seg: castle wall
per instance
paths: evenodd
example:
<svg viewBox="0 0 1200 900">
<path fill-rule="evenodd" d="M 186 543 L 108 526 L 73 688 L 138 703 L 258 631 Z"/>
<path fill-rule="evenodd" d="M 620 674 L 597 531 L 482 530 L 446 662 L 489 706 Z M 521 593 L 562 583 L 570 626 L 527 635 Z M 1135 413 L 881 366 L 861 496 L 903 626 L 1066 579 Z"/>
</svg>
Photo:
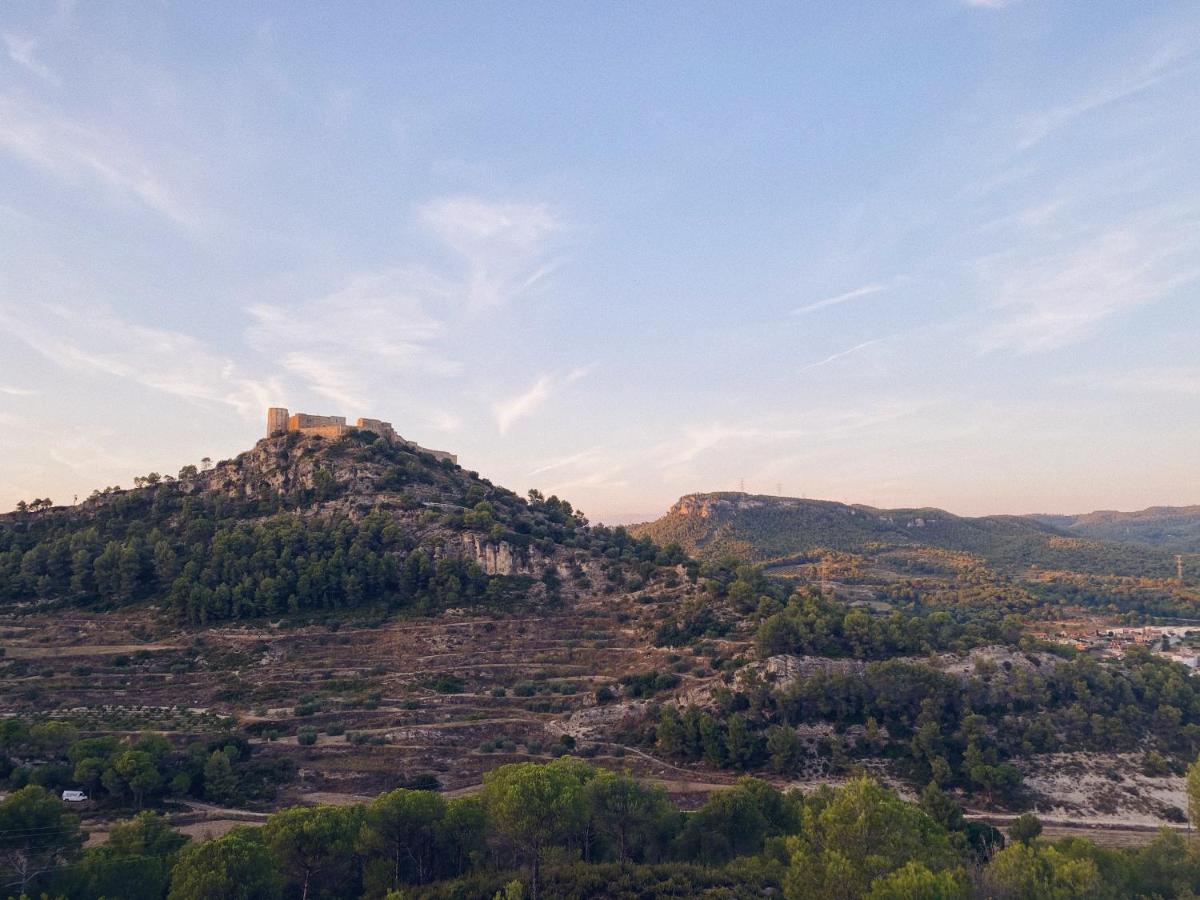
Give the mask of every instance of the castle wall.
<svg viewBox="0 0 1200 900">
<path fill-rule="evenodd" d="M 362 430 L 370 431 L 382 437 L 390 443 L 396 443 L 402 440 L 395 431 L 391 423 L 375 419 L 359 418 L 357 421 L 357 427 Z"/>
<path fill-rule="evenodd" d="M 290 416 L 288 423 L 288 431 L 335 426 L 346 427 L 346 418 L 341 416 L 320 416 L 302 413 Z"/>
<path fill-rule="evenodd" d="M 267 435 L 270 436 L 274 434 L 287 431 L 288 427 L 289 412 L 287 408 L 272 407 L 267 410 Z"/>
<path fill-rule="evenodd" d="M 440 461 L 448 460 L 452 463 L 457 464 L 457 456 L 449 452 L 429 449 L 409 441 L 404 441 L 405 444 L 414 450 L 428 454 Z"/>
<path fill-rule="evenodd" d="M 302 413 L 290 415 L 287 408 L 272 407 L 267 410 L 267 437 L 283 432 L 299 432 L 311 435 L 318 435 L 327 439 L 338 439 L 353 430 L 342 416 L 321 416 Z M 448 460 L 457 465 L 457 456 L 448 452 L 428 449 L 401 437 L 394 429 L 391 423 L 376 419 L 358 418 L 356 428 L 375 433 L 391 444 L 403 445 L 412 450 L 429 454 L 439 461 Z"/>
</svg>

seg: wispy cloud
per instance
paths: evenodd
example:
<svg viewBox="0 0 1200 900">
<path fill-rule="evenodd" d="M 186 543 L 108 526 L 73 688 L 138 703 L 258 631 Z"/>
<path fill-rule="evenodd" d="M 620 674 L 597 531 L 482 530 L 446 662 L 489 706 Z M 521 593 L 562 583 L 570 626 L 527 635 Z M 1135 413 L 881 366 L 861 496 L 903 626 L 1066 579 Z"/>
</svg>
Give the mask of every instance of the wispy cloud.
<svg viewBox="0 0 1200 900">
<path fill-rule="evenodd" d="M 554 482 L 551 489 L 559 494 L 581 489 L 600 489 L 609 490 L 624 487 L 629 484 L 625 468 L 619 465 L 613 465 L 599 468 L 558 481 Z"/>
<path fill-rule="evenodd" d="M 1133 217 L 1118 225 L 1072 235 L 1047 249 L 1033 242 L 1025 249 L 997 254 L 977 263 L 977 275 L 990 307 L 999 317 L 987 327 L 981 341 L 986 349 L 1012 348 L 1025 353 L 1057 349 L 1093 336 L 1110 317 L 1159 299 L 1200 276 L 1195 254 L 1200 216 L 1187 210 L 1164 208 Z"/>
<path fill-rule="evenodd" d="M 446 330 L 446 315 L 453 302 L 456 286 L 421 268 L 412 266 L 354 275 L 334 292 L 293 305 L 257 303 L 247 309 L 253 321 L 247 336 L 253 347 L 279 360 L 287 371 L 302 378 L 315 392 L 346 405 L 361 409 L 372 383 L 404 372 L 446 376 L 457 374 L 462 366 L 442 353 L 436 344 Z"/>
<path fill-rule="evenodd" d="M 30 389 L 16 387 L 0 384 L 0 394 L 4 394 L 10 396 L 21 397 L 34 396 L 40 392 Z"/>
<path fill-rule="evenodd" d="M 964 5 L 971 8 L 988 9 L 1000 9 L 1015 5 L 1020 0 L 960 0 Z"/>
<path fill-rule="evenodd" d="M 0 322 L 6 330 L 49 359 L 68 368 L 126 379 L 142 386 L 197 403 L 227 404 L 247 418 L 257 418 L 281 391 L 280 385 L 272 379 L 255 379 L 244 374 L 230 359 L 213 353 L 195 338 L 176 332 L 146 327 L 127 322 L 107 312 L 49 305 L 16 311 L 0 307 Z"/>
<path fill-rule="evenodd" d="M 571 468 L 586 464 L 592 464 L 602 457 L 603 447 L 595 447 L 565 456 L 552 459 L 541 464 L 529 472 L 529 476 L 533 477 L 553 471 L 557 471 L 566 468 Z"/>
<path fill-rule="evenodd" d="M 789 427 L 769 428 L 729 425 L 721 423 L 712 423 L 707 425 L 687 426 L 679 438 L 659 446 L 650 455 L 656 457 L 661 468 L 670 468 L 692 462 L 700 456 L 722 444 L 735 441 L 777 441 L 797 438 L 806 433 L 803 429 Z"/>
<path fill-rule="evenodd" d="M 0 149 L 68 183 L 87 182 L 136 201 L 179 225 L 195 228 L 203 219 L 196 205 L 140 151 L 121 136 L 68 118 L 48 108 L 10 93 L 0 96 Z"/>
<path fill-rule="evenodd" d="M 53 71 L 40 60 L 37 55 L 39 40 L 7 32 L 3 34 L 4 45 L 10 59 L 26 71 L 38 78 L 51 84 L 58 84 L 59 80 Z"/>
<path fill-rule="evenodd" d="M 287 352 L 279 360 L 288 373 L 299 377 L 317 394 L 334 401 L 343 409 L 364 409 L 367 405 L 367 387 L 356 366 L 337 354 L 323 354 L 316 350 L 310 352 Z"/>
<path fill-rule="evenodd" d="M 547 492 L 573 496 L 577 491 L 591 496 L 602 496 L 607 492 L 625 487 L 629 484 L 630 466 L 604 446 L 598 446 L 546 461 L 529 472 L 527 477 L 538 480 L 537 485 Z"/>
<path fill-rule="evenodd" d="M 826 298 L 792 310 L 791 315 L 798 316 L 805 315 L 821 309 L 845 303 L 863 297 L 879 293 L 887 290 L 892 286 L 888 283 L 874 282 L 849 291 Z"/>
<path fill-rule="evenodd" d="M 841 351 L 837 352 L 817 361 L 801 367 L 798 371 L 803 372 L 824 366 L 859 352 L 870 347 L 881 344 L 890 338 L 885 337 L 870 340 L 860 343 Z"/>
<path fill-rule="evenodd" d="M 438 199 L 423 206 L 418 213 L 422 223 L 461 257 L 466 267 L 466 298 L 471 309 L 477 312 L 505 304 L 546 278 L 560 263 L 545 257 L 550 241 L 563 227 L 546 205 L 538 203 L 502 203 L 471 196 L 456 196 Z"/>
<path fill-rule="evenodd" d="M 932 407 L 930 402 L 905 398 L 900 400 L 882 399 L 861 407 L 834 406 L 810 409 L 803 414 L 803 426 L 780 420 L 763 424 L 734 424 L 718 422 L 683 427 L 679 435 L 654 447 L 645 454 L 662 469 L 681 468 L 723 445 L 734 444 L 739 445 L 739 454 L 746 456 L 745 448 L 784 445 L 801 441 L 806 445 L 817 440 L 837 440 L 909 419 Z"/>
<path fill-rule="evenodd" d="M 508 303 L 548 274 L 553 265 L 543 259 L 548 240 L 560 226 L 543 204 L 495 203 L 481 198 L 458 196 L 429 202 L 415 212 L 420 225 L 454 252 L 464 267 L 405 263 L 354 274 L 328 294 L 298 302 L 256 302 L 246 309 L 252 321 L 247 334 L 250 345 L 273 358 L 315 392 L 342 405 L 361 408 L 398 375 L 443 378 L 461 375 L 466 368 L 453 354 L 451 337 L 469 322 Z M 536 382 L 526 395 L 498 405 L 497 418 L 504 430 L 528 409 L 536 408 L 556 384 L 549 375 L 547 383 Z M 437 427 L 455 428 L 457 424 L 431 410 L 426 417 Z"/>
<path fill-rule="evenodd" d="M 1069 102 L 1031 117 L 1024 122 L 1022 127 L 1023 135 L 1019 143 L 1019 150 L 1029 150 L 1063 127 L 1084 116 L 1141 94 L 1167 80 L 1197 71 L 1197 51 L 1178 43 L 1172 43 L 1153 54 L 1146 62 L 1134 69 L 1120 73 L 1107 83 Z"/>
<path fill-rule="evenodd" d="M 509 398 L 497 401 L 493 405 L 493 410 L 500 432 L 505 434 L 514 422 L 533 413 L 550 397 L 555 381 L 552 375 L 543 375 L 527 390 Z"/>
<path fill-rule="evenodd" d="M 588 374 L 590 368 L 578 368 L 564 375 L 546 374 L 541 376 L 526 390 L 514 396 L 493 402 L 493 411 L 500 433 L 505 434 L 515 422 L 536 412 L 553 394 L 574 383 Z"/>
</svg>

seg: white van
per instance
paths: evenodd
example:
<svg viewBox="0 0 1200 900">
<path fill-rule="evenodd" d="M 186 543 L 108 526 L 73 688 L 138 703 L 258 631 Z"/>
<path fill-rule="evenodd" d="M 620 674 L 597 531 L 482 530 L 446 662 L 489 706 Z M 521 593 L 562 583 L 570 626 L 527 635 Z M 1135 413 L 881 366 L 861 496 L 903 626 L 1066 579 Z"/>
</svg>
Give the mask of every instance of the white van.
<svg viewBox="0 0 1200 900">
<path fill-rule="evenodd" d="M 77 790 L 63 790 L 61 797 L 62 801 L 69 803 L 80 803 L 85 802 L 89 799 L 85 792 Z"/>
</svg>

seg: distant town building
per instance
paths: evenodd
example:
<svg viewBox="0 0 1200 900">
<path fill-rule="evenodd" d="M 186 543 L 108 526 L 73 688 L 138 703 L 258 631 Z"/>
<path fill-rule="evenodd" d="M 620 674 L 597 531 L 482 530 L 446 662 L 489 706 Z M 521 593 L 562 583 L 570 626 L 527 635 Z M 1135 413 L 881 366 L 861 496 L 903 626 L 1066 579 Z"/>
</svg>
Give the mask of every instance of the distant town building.
<svg viewBox="0 0 1200 900">
<path fill-rule="evenodd" d="M 457 465 L 457 456 L 448 452 L 426 448 L 399 435 L 390 423 L 377 419 L 359 418 L 354 426 L 347 425 L 345 417 L 313 415 L 305 413 L 289 414 L 288 408 L 272 407 L 267 409 L 267 437 L 290 432 L 298 432 L 309 435 L 317 435 L 327 439 L 338 439 L 353 430 L 370 431 L 393 445 L 428 454 L 439 460 L 448 460 Z"/>
</svg>

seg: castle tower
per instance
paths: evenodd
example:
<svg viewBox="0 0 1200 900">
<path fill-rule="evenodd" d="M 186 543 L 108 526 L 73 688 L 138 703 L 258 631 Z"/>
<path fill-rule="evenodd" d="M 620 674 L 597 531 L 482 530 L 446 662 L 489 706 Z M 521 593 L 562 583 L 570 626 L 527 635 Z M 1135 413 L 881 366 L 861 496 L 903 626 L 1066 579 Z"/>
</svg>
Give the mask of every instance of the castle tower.
<svg viewBox="0 0 1200 900">
<path fill-rule="evenodd" d="M 288 428 L 289 410 L 286 408 L 272 407 L 267 410 L 267 436 L 269 437 L 277 433 L 286 432 Z"/>
</svg>

